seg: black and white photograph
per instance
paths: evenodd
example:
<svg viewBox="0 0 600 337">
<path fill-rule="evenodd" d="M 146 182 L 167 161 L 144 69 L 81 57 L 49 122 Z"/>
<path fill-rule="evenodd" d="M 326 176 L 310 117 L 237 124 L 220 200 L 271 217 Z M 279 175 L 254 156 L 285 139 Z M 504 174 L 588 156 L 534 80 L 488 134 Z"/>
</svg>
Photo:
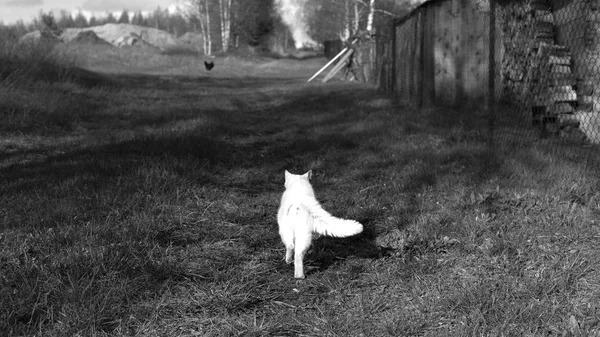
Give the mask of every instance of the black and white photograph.
<svg viewBox="0 0 600 337">
<path fill-rule="evenodd" d="M 591 0 L 0 0 L 0 337 L 339 336 L 343 337 L 448 336 L 600 336 L 600 1 Z"/>
</svg>

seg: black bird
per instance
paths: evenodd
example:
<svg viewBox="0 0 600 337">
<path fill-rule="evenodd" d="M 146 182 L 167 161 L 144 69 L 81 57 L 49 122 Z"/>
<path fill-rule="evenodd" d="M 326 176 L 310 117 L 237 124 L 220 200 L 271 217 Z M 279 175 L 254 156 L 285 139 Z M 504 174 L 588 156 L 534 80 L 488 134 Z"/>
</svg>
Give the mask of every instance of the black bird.
<svg viewBox="0 0 600 337">
<path fill-rule="evenodd" d="M 212 61 L 210 62 L 204 61 L 204 63 L 206 70 L 210 71 L 214 66 L 214 62 Z"/>
</svg>

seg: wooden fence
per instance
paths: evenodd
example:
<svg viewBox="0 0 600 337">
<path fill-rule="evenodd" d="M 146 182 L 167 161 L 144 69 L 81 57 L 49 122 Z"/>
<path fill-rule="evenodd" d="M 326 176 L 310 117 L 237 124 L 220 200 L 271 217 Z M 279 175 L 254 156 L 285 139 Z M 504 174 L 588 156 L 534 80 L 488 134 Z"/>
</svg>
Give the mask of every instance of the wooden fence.
<svg viewBox="0 0 600 337">
<path fill-rule="evenodd" d="M 406 17 L 395 21 L 392 40 L 393 62 L 392 89 L 400 101 L 420 106 L 429 105 L 457 106 L 487 103 L 498 96 L 496 88 L 499 87 L 500 76 L 495 76 L 498 60 L 495 16 L 491 15 L 490 2 L 485 0 L 433 0 L 423 4 Z"/>
</svg>

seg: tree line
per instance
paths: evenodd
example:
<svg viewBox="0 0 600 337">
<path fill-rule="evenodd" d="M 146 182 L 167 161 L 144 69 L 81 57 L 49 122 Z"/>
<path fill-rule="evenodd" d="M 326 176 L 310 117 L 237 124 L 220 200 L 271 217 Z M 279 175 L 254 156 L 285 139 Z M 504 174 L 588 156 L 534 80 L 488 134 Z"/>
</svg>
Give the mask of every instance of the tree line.
<svg viewBox="0 0 600 337">
<path fill-rule="evenodd" d="M 39 17 L 28 23 L 20 21 L 8 27 L 17 36 L 45 27 L 44 16 L 52 15 L 57 29 L 72 28 L 84 28 L 112 23 L 125 23 L 160 29 L 179 37 L 189 32 L 201 35 L 205 54 L 219 50 L 226 52 L 231 48 L 238 48 L 244 44 L 253 48 L 270 49 L 287 49 L 293 46 L 293 40 L 286 25 L 278 14 L 279 7 L 285 1 L 275 0 L 189 0 L 180 12 L 172 13 L 160 6 L 150 13 L 134 12 L 125 9 L 117 15 L 108 12 L 106 16 L 87 18 L 81 11 L 74 15 L 70 12 L 62 11 L 55 16 L 50 13 L 40 13 Z M 335 39 L 347 40 L 362 30 L 370 30 L 377 26 L 379 30 L 387 30 L 391 19 L 405 14 L 416 5 L 416 0 L 294 0 L 303 4 L 309 35 L 316 41 Z"/>
<path fill-rule="evenodd" d="M 63 10 L 55 14 L 51 12 L 46 13 L 42 12 L 30 22 L 26 23 L 22 20 L 10 25 L 6 25 L 0 24 L 6 28 L 11 28 L 16 34 L 21 35 L 35 30 L 47 28 L 48 17 L 52 19 L 54 28 L 58 29 L 75 28 L 85 28 L 104 25 L 110 23 L 123 23 L 155 28 L 167 31 L 173 35 L 180 36 L 186 32 L 194 30 L 183 13 L 171 13 L 166 9 L 158 8 L 149 13 L 135 12 L 125 9 L 118 14 L 109 12 L 102 16 L 92 16 L 88 19 L 82 12 L 78 12 L 74 15 L 70 12 Z"/>
<path fill-rule="evenodd" d="M 203 37 L 204 49 L 209 55 L 214 50 L 212 42 L 216 41 L 222 50 L 226 52 L 231 47 L 238 48 L 241 42 L 253 47 L 262 47 L 266 49 L 287 49 L 294 45 L 287 24 L 282 21 L 280 13 L 281 7 L 288 1 L 280 0 L 190 0 L 184 11 L 189 21 Z M 313 39 L 320 42 L 333 39 L 349 40 L 361 31 L 374 31 L 376 27 L 378 31 L 385 34 L 391 27 L 391 20 L 409 13 L 411 9 L 425 0 L 293 0 L 294 5 L 302 5 L 308 33 Z"/>
</svg>

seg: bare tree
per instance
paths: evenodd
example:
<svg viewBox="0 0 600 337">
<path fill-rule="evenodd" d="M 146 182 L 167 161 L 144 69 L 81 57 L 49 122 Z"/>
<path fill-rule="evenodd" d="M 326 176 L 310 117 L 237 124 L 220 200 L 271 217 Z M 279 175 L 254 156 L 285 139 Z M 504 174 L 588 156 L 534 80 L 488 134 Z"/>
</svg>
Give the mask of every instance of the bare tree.
<svg viewBox="0 0 600 337">
<path fill-rule="evenodd" d="M 205 54 L 207 55 L 211 55 L 212 53 L 212 43 L 211 32 L 210 17 L 210 13 L 209 0 L 204 0 L 205 10 L 204 8 L 205 18 L 205 23 L 206 21 L 205 30 L 206 34 L 205 35 Z"/>
<path fill-rule="evenodd" d="M 350 14 L 350 0 L 344 0 L 344 13 L 342 21 L 342 29 L 340 35 L 339 33 L 340 40 L 344 41 L 348 39 L 350 36 L 350 18 L 349 20 Z"/>
<path fill-rule="evenodd" d="M 375 0 L 369 0 L 369 9 L 367 21 L 367 25 L 366 29 L 369 33 L 370 32 L 373 30 L 373 22 L 375 10 Z"/>
<path fill-rule="evenodd" d="M 232 0 L 219 0 L 219 9 L 221 30 L 222 48 L 223 52 L 227 52 L 229 47 L 231 30 L 231 16 Z"/>
<path fill-rule="evenodd" d="M 353 31 L 352 33 L 353 35 L 357 33 L 359 29 L 360 25 L 360 21 L 361 13 L 362 12 L 359 8 L 359 1 L 355 0 L 354 1 L 354 12 L 353 27 Z"/>
<path fill-rule="evenodd" d="M 200 28 L 200 32 L 203 38 L 203 46 L 204 54 L 208 55 L 212 54 L 212 45 L 210 21 L 210 13 L 209 0 L 193 0 L 188 3 L 186 10 L 187 15 L 190 20 L 197 20 L 199 24 Z"/>
<path fill-rule="evenodd" d="M 332 31 L 335 31 L 334 35 L 345 41 L 354 36 L 361 30 L 372 31 L 379 22 L 386 22 L 390 19 L 406 13 L 410 9 L 421 0 L 408 0 L 404 1 L 396 0 L 311 0 L 320 4 L 319 11 L 316 18 L 312 21 L 311 26 L 318 27 L 317 31 L 322 32 L 326 31 L 329 38 L 332 37 Z"/>
<path fill-rule="evenodd" d="M 318 2 L 319 6 L 315 18 L 312 19 L 311 26 L 312 30 L 318 35 L 324 35 L 328 40 L 336 37 L 344 41 L 348 40 L 355 35 L 363 21 L 366 5 L 364 1 L 360 0 L 313 0 L 313 2 Z"/>
</svg>

